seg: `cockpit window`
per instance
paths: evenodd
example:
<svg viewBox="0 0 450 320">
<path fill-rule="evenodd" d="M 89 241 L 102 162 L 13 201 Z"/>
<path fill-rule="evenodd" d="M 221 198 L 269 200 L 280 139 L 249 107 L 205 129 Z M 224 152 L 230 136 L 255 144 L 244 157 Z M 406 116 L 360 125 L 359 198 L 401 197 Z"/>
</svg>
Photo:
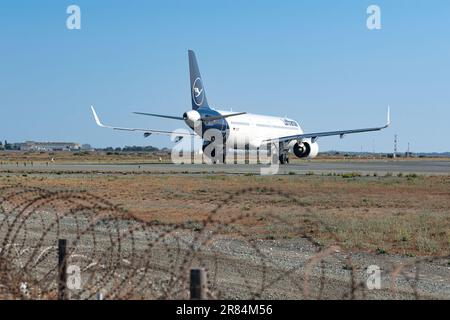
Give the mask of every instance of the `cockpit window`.
<svg viewBox="0 0 450 320">
<path fill-rule="evenodd" d="M 298 126 L 297 122 L 290 120 L 286 120 L 285 118 L 284 123 L 286 126 L 298 127 Z"/>
</svg>

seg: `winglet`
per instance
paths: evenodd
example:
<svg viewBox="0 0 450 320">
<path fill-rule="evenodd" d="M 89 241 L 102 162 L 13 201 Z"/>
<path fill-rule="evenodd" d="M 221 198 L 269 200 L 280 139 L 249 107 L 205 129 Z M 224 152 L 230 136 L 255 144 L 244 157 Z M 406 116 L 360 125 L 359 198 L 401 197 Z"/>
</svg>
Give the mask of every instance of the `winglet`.
<svg viewBox="0 0 450 320">
<path fill-rule="evenodd" d="M 388 106 L 387 115 L 387 120 L 386 127 L 389 127 L 391 123 L 390 116 L 390 106 Z"/>
<path fill-rule="evenodd" d="M 101 122 L 93 106 L 91 104 L 91 109 L 95 120 L 97 125 L 101 127 L 105 127 Z"/>
</svg>

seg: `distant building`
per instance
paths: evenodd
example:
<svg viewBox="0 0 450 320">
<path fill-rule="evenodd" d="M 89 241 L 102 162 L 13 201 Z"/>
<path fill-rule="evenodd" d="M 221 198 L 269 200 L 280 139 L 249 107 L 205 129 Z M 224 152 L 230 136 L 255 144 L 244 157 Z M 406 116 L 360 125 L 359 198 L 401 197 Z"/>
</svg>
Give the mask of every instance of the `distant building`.
<svg viewBox="0 0 450 320">
<path fill-rule="evenodd" d="M 45 142 L 25 141 L 27 142 L 19 143 L 15 144 L 19 150 L 24 151 L 76 151 L 81 149 L 81 145 L 79 143 L 67 142 Z"/>
<path fill-rule="evenodd" d="M 92 151 L 94 150 L 90 144 L 82 144 L 81 146 L 81 150 L 86 151 Z"/>
</svg>

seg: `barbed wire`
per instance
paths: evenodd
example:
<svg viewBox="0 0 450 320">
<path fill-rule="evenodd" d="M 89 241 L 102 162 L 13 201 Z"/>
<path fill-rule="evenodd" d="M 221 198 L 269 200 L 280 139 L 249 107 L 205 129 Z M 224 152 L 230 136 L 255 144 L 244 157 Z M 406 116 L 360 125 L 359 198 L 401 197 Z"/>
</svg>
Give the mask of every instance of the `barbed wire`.
<svg viewBox="0 0 450 320">
<path fill-rule="evenodd" d="M 210 211 L 206 218 L 195 222 L 174 223 L 162 222 L 156 219 L 156 210 L 148 208 L 145 220 L 137 218 L 134 214 L 100 197 L 81 191 L 51 191 L 42 188 L 19 186 L 0 188 L 0 299 L 57 299 L 58 271 L 57 247 L 58 239 L 68 239 L 67 265 L 78 267 L 81 285 L 70 290 L 70 299 L 95 299 L 100 292 L 106 299 L 181 299 L 189 297 L 189 269 L 202 266 L 208 273 L 207 295 L 209 299 L 232 298 L 259 299 L 264 298 L 291 298 L 304 299 L 339 298 L 350 299 L 367 298 L 369 293 L 366 283 L 353 259 L 355 252 L 350 252 L 337 245 L 326 247 L 312 236 L 304 223 L 295 224 L 278 213 L 267 210 L 231 210 L 241 197 L 269 196 L 286 200 L 300 208 L 303 204 L 296 195 L 269 188 L 248 188 L 230 194 Z M 415 259 L 405 263 L 388 263 L 385 273 L 389 275 L 390 286 L 385 288 L 394 297 L 406 294 L 417 299 L 421 298 L 419 287 L 421 279 L 420 268 L 423 263 L 450 258 L 450 255 Z M 292 250 L 276 248 L 276 239 L 265 241 L 252 236 L 242 225 L 258 226 L 258 221 L 280 227 L 301 243 Z M 310 222 L 324 229 L 337 244 L 338 236 L 313 211 L 307 212 L 317 218 Z M 338 279 L 329 273 L 332 265 L 344 275 Z M 405 289 L 404 281 L 411 289 Z"/>
</svg>

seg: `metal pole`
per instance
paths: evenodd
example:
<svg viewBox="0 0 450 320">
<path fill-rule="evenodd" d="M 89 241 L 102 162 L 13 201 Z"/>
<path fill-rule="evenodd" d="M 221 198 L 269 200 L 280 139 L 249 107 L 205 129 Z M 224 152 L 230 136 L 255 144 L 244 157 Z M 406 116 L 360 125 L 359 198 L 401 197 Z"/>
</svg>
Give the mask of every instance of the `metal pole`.
<svg viewBox="0 0 450 320">
<path fill-rule="evenodd" d="M 196 268 L 190 270 L 190 299 L 193 300 L 202 300 L 206 299 L 206 292 L 207 282 L 206 271 L 202 268 Z"/>
<path fill-rule="evenodd" d="M 65 239 L 59 239 L 58 242 L 58 300 L 66 300 L 67 298 L 67 261 L 66 256 L 67 250 L 67 240 Z"/>
</svg>

